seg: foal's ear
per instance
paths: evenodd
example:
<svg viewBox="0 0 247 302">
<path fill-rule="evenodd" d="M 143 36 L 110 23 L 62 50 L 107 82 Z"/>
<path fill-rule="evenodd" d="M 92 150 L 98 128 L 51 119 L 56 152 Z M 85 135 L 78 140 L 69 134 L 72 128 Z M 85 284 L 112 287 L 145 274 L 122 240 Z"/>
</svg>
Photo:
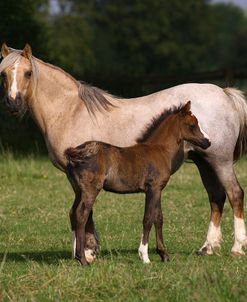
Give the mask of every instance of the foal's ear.
<svg viewBox="0 0 247 302">
<path fill-rule="evenodd" d="M 180 113 L 183 115 L 186 115 L 190 113 L 191 105 L 191 101 L 188 101 L 181 109 Z"/>
<path fill-rule="evenodd" d="M 26 44 L 22 52 L 22 56 L 23 56 L 28 59 L 30 59 L 32 55 L 32 50 L 30 45 L 28 44 Z"/>
<path fill-rule="evenodd" d="M 1 55 L 4 59 L 10 52 L 10 50 L 9 47 L 5 44 L 7 43 L 3 43 L 2 46 L 1 51 Z"/>
</svg>

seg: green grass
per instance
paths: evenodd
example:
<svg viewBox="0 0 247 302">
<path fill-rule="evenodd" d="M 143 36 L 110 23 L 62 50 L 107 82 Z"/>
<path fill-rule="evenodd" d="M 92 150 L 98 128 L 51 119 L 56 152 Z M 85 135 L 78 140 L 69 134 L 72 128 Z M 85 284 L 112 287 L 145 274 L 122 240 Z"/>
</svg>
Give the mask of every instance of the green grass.
<svg viewBox="0 0 247 302">
<path fill-rule="evenodd" d="M 234 258 L 230 256 L 230 250 L 233 243 L 233 225 L 231 209 L 227 202 L 225 209 L 222 226 L 224 241 L 220 256 L 198 257 L 195 253 L 205 240 L 209 218 L 209 205 L 197 171 L 193 164 L 185 164 L 172 178 L 167 188 L 163 193 L 164 235 L 167 248 L 171 258 L 170 263 L 161 263 L 154 250 L 155 244 L 153 230 L 150 242 L 150 265 L 143 265 L 138 258 L 137 252 L 142 228 L 143 202 L 144 195 L 119 195 L 102 192 L 95 205 L 94 217 L 101 239 L 101 253 L 96 261 L 89 267 L 81 267 L 75 260 L 71 260 L 71 238 L 68 214 L 73 198 L 73 194 L 64 174 L 55 169 L 47 159 L 34 157 L 24 158 L 15 158 L 9 154 L 0 156 L 0 301 L 247 301 L 247 258 Z M 236 167 L 238 176 L 243 189 L 247 187 L 247 162 L 244 158 Z"/>
</svg>

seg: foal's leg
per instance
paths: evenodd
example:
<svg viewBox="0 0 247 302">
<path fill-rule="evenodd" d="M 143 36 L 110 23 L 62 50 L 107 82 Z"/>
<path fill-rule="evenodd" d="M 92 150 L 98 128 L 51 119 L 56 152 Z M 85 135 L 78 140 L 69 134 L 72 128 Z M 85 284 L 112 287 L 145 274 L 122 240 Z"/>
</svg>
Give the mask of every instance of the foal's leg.
<svg viewBox="0 0 247 302">
<path fill-rule="evenodd" d="M 208 230 L 207 237 L 205 242 L 197 254 L 204 255 L 212 255 L 215 249 L 220 247 L 222 239 L 221 229 L 220 225 L 226 196 L 225 191 L 215 171 L 209 163 L 205 159 L 201 157 L 194 153 L 192 158 L 199 170 L 204 186 L 207 191 L 210 203 L 211 209 L 211 217 Z"/>
<path fill-rule="evenodd" d="M 90 263 L 95 260 L 97 252 L 99 251 L 99 242 L 98 238 L 94 224 L 92 214 L 93 216 L 93 211 L 91 211 L 87 221 L 86 224 L 86 246 L 85 253 L 87 261 L 88 262 Z M 73 176 L 68 170 L 66 174 L 68 179 L 70 182 L 75 194 L 75 199 L 70 211 L 69 215 L 71 224 L 72 234 L 72 258 L 75 258 L 76 240 L 75 230 L 76 228 L 76 221 L 75 212 L 81 198 L 81 191 L 73 177 Z"/>
<path fill-rule="evenodd" d="M 154 212 L 154 222 L 156 234 L 156 252 L 160 255 L 161 259 L 161 261 L 169 261 L 169 256 L 165 248 L 163 240 L 163 234 L 162 230 L 163 224 L 163 216 L 161 206 L 161 199 L 159 199 L 158 201 L 157 199 L 157 204 L 154 204 L 154 207 L 152 208 Z"/>
<path fill-rule="evenodd" d="M 89 194 L 83 191 L 82 194 L 82 198 L 76 210 L 76 258 L 80 261 L 82 265 L 86 265 L 89 263 L 86 258 L 85 252 L 86 242 L 86 232 L 85 230 L 88 219 L 92 211 L 93 204 L 98 193 L 94 194 Z"/>
<path fill-rule="evenodd" d="M 166 253 L 163 243 L 162 234 L 162 226 L 163 216 L 160 220 L 160 214 L 162 217 L 162 212 L 160 213 L 161 208 L 160 207 L 160 203 L 161 193 L 160 189 L 154 190 L 150 188 L 146 193 L 145 204 L 145 209 L 143 221 L 143 232 L 140 244 L 138 251 L 139 252 L 139 256 L 144 263 L 149 263 L 150 261 L 148 254 L 148 244 L 149 234 L 153 223 L 157 224 L 156 225 L 156 234 L 159 240 L 157 242 L 157 248 L 164 259 L 168 256 Z M 159 217 L 159 222 L 158 220 Z"/>
</svg>

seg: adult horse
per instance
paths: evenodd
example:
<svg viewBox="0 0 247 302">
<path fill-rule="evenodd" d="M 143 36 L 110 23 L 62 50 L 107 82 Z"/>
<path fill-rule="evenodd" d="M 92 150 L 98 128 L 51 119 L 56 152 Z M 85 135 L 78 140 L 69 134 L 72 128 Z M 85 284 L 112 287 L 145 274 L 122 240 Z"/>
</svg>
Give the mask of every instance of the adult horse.
<svg viewBox="0 0 247 302">
<path fill-rule="evenodd" d="M 199 252 L 203 255 L 212 255 L 215 248 L 220 247 L 221 239 L 221 233 L 220 222 L 227 193 L 234 215 L 234 244 L 231 251 L 233 255 L 244 255 L 243 247 L 247 245 L 247 238 L 244 220 L 243 192 L 236 177 L 232 163 L 247 151 L 246 129 L 247 125 L 247 106 L 242 93 L 235 89 L 229 88 L 223 89 L 217 86 L 209 84 L 189 84 L 181 85 L 139 98 L 127 99 L 117 98 L 99 89 L 79 82 L 70 75 L 59 68 L 44 62 L 32 56 L 31 46 L 26 45 L 23 50 L 14 50 L 3 44 L 1 52 L 3 59 L 0 65 L 0 71 L 4 82 L 7 108 L 14 114 L 20 114 L 24 109 L 28 108 L 43 134 L 48 150 L 50 158 L 56 167 L 64 172 L 67 162 L 63 152 L 69 147 L 74 147 L 86 141 L 97 140 L 123 147 L 134 144 L 146 125 L 156 116 L 164 110 L 185 104 L 186 101 L 191 100 L 191 107 L 200 122 L 201 126 L 209 136 L 211 140 L 211 146 L 205 151 L 188 143 L 183 146 L 172 164 L 172 174 L 178 169 L 186 158 L 191 158 L 198 167 L 204 185 L 207 191 L 211 207 L 211 217 L 206 240 Z M 92 214 L 91 212 L 86 227 L 86 257 L 88 261 L 92 261 L 98 246 Z"/>
</svg>

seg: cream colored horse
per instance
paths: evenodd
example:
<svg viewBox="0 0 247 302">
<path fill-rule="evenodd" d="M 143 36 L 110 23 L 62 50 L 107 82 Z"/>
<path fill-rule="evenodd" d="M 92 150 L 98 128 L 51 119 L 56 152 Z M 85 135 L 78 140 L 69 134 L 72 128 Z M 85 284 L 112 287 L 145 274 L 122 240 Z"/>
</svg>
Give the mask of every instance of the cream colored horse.
<svg viewBox="0 0 247 302">
<path fill-rule="evenodd" d="M 173 173 L 177 170 L 186 158 L 191 158 L 199 169 L 203 183 L 208 193 L 211 209 L 211 218 L 206 240 L 199 252 L 204 255 L 211 255 L 220 245 L 222 239 L 220 225 L 226 194 L 233 209 L 235 241 L 231 251 L 233 255 L 244 255 L 243 247 L 247 245 L 247 240 L 243 208 L 243 192 L 237 180 L 233 166 L 233 161 L 239 159 L 246 150 L 247 107 L 242 93 L 235 89 L 229 88 L 223 89 L 217 86 L 209 84 L 189 84 L 181 85 L 142 97 L 130 99 L 120 99 L 101 90 L 76 81 L 73 77 L 57 67 L 46 63 L 32 56 L 31 47 L 27 44 L 23 50 L 14 50 L 9 48 L 4 44 L 2 48 L 3 59 L 0 65 L 0 71 L 3 79 L 6 92 L 6 102 L 10 112 L 14 114 L 20 114 L 24 109 L 28 108 L 39 127 L 45 139 L 50 158 L 56 167 L 63 171 L 67 163 L 64 154 L 64 150 L 90 140 L 96 140 L 124 147 L 134 144 L 145 126 L 156 116 L 163 111 L 191 100 L 192 111 L 198 118 L 202 127 L 211 139 L 211 147 L 205 151 L 188 143 L 184 144 L 173 164 Z M 91 212 L 86 228 L 87 235 L 86 256 L 88 261 L 93 261 L 98 244 Z"/>
</svg>

